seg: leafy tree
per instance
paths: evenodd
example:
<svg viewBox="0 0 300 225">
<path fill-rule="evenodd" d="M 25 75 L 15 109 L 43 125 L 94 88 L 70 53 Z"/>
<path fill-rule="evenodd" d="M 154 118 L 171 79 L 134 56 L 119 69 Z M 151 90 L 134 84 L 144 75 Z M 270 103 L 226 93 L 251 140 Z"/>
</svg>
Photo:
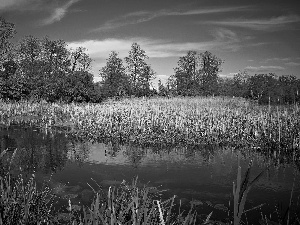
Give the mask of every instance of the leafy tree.
<svg viewBox="0 0 300 225">
<path fill-rule="evenodd" d="M 167 94 L 167 89 L 166 88 L 162 83 L 160 79 L 158 81 L 158 92 L 159 96 L 166 96 Z"/>
<path fill-rule="evenodd" d="M 168 95 L 172 95 L 173 96 L 177 95 L 177 84 L 175 75 L 171 75 L 167 80 L 166 84 L 167 88 Z"/>
<path fill-rule="evenodd" d="M 38 83 L 39 77 L 43 72 L 42 67 L 43 69 L 42 56 L 42 49 L 41 42 L 39 39 L 32 36 L 25 36 L 19 43 L 17 47 L 17 60 L 19 67 L 18 73 L 22 76 L 28 78 L 34 83 L 31 85 L 35 85 L 37 81 Z"/>
<path fill-rule="evenodd" d="M 280 95 L 281 99 L 280 97 L 281 102 L 288 103 L 294 103 L 298 100 L 299 90 L 299 81 L 295 76 L 289 75 L 283 75 L 278 78 Z"/>
<path fill-rule="evenodd" d="M 233 96 L 240 97 L 246 97 L 247 95 L 249 83 L 249 79 L 250 77 L 248 73 L 246 71 L 242 72 L 240 71 L 234 75 L 233 80 L 232 86 L 231 88 Z"/>
<path fill-rule="evenodd" d="M 12 43 L 10 41 L 14 36 L 15 32 L 16 34 L 15 26 L 13 23 L 7 22 L 4 18 L 0 17 L 0 68 L 6 60 L 11 60 L 11 54 L 10 54 L 13 47 Z"/>
<path fill-rule="evenodd" d="M 220 68 L 222 60 L 217 57 L 211 53 L 207 51 L 203 53 L 199 54 L 195 51 L 188 51 L 186 56 L 180 57 L 178 63 L 178 67 L 174 68 L 175 73 L 175 77 L 177 89 L 177 93 L 181 95 L 200 95 L 198 94 L 210 95 L 217 94 L 218 86 L 218 72 L 220 72 Z"/>
<path fill-rule="evenodd" d="M 24 83 L 25 87 L 29 93 L 28 98 L 40 99 L 41 98 L 49 101 L 53 101 L 57 100 L 58 96 L 64 94 L 60 91 L 63 89 L 59 86 L 64 82 L 62 82 L 66 77 L 66 75 L 69 71 L 69 58 L 68 60 L 69 53 L 63 40 L 51 40 L 47 37 L 41 40 L 32 36 L 28 36 L 23 38 L 18 45 L 17 52 L 17 57 L 19 68 L 17 72 L 19 76 L 25 77 L 26 82 Z"/>
<path fill-rule="evenodd" d="M 129 90 L 129 86 L 127 77 L 125 72 L 125 68 L 123 65 L 122 59 L 119 58 L 117 53 L 114 51 L 112 51 L 107 60 L 106 64 L 100 71 L 100 75 L 102 78 L 102 88 L 105 93 L 107 97 L 119 96 L 123 96 L 127 94 Z"/>
<path fill-rule="evenodd" d="M 218 94 L 222 96 L 231 96 L 229 97 L 235 96 L 233 89 L 232 89 L 234 85 L 234 82 L 233 78 L 227 77 L 219 77 L 218 80 Z"/>
<path fill-rule="evenodd" d="M 77 71 L 89 71 L 91 67 L 91 64 L 92 60 L 88 54 L 86 53 L 87 49 L 82 47 L 77 47 L 73 52 L 72 50 L 70 55 L 71 59 L 71 70 L 72 72 Z"/>
<path fill-rule="evenodd" d="M 67 78 L 65 85 L 64 83 L 65 89 L 65 94 L 60 96 L 64 101 L 73 102 L 96 102 L 100 101 L 99 97 L 96 95 L 94 87 L 93 79 L 93 75 L 90 73 L 86 71 L 76 71 L 73 73 L 68 75 Z"/>
<path fill-rule="evenodd" d="M 42 40 L 43 56 L 44 68 L 45 72 L 48 76 L 62 72 L 69 72 L 70 62 L 69 56 L 70 54 L 66 47 L 66 43 L 62 40 L 51 40 L 47 37 L 46 37 Z"/>
<path fill-rule="evenodd" d="M 201 74 L 202 84 L 205 96 L 206 95 L 212 95 L 217 94 L 218 84 L 218 74 L 221 70 L 221 65 L 223 62 L 221 59 L 211 53 L 212 52 L 204 51 L 206 52 L 200 54 L 200 62 L 201 68 L 200 72 Z"/>
<path fill-rule="evenodd" d="M 256 75 L 250 77 L 249 80 L 249 92 L 251 93 L 247 94 L 253 99 L 256 100 L 260 103 L 270 103 L 274 102 L 274 103 L 278 102 L 279 95 L 278 88 L 278 79 L 276 75 L 272 73 L 268 74 L 254 74 Z"/>
<path fill-rule="evenodd" d="M 151 94 L 150 87 L 150 81 L 154 79 L 155 77 L 155 73 L 152 68 L 148 65 L 145 65 L 145 66 L 141 72 L 140 76 L 139 77 L 138 84 L 137 95 L 140 96 L 148 96 Z"/>
<path fill-rule="evenodd" d="M 125 60 L 128 65 L 127 64 L 127 69 L 129 76 L 131 91 L 130 95 L 131 94 L 139 95 L 139 93 L 143 93 L 146 89 L 146 92 L 149 91 L 150 87 L 149 89 L 150 83 L 149 85 L 150 80 L 154 78 L 154 74 L 155 74 L 151 68 L 145 61 L 149 58 L 146 54 L 137 43 L 133 43 L 129 52 L 129 56 L 124 58 L 126 59 Z"/>
<path fill-rule="evenodd" d="M 4 70 L 2 71 L 0 71 L 0 76 L 5 80 L 9 78 L 10 76 L 14 75 L 18 67 L 17 63 L 13 60 L 11 60 L 3 62 L 2 66 Z"/>
<path fill-rule="evenodd" d="M 199 69 L 198 67 L 199 63 L 199 59 L 196 51 L 188 51 L 186 56 L 180 57 L 178 63 L 178 67 L 174 68 L 175 73 L 175 77 L 177 82 L 177 90 L 178 94 L 183 95 L 190 95 L 194 93 L 198 88 L 199 90 L 199 72 L 198 74 Z"/>
<path fill-rule="evenodd" d="M 0 97 L 3 98 L 8 98 L 10 95 L 11 87 L 11 83 L 8 79 L 15 73 L 17 69 L 17 65 L 14 60 L 13 58 L 14 54 L 13 47 L 11 40 L 16 32 L 15 30 L 15 26 L 13 23 L 7 22 L 4 18 L 0 17 Z"/>
</svg>

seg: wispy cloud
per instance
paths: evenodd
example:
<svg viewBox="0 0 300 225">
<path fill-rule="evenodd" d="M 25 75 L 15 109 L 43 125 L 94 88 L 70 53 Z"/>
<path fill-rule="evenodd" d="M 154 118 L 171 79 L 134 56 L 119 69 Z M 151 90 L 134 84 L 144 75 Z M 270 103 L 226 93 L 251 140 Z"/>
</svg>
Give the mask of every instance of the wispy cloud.
<svg viewBox="0 0 300 225">
<path fill-rule="evenodd" d="M 0 12 L 5 10 L 6 11 L 24 11 L 43 10 L 48 9 L 48 5 L 50 5 L 54 3 L 49 1 L 33 0 L 0 0 Z"/>
<path fill-rule="evenodd" d="M 133 42 L 137 42 L 146 53 L 150 58 L 160 58 L 179 57 L 185 55 L 188 50 L 195 50 L 199 52 L 207 51 L 228 51 L 232 52 L 240 48 L 239 39 L 235 33 L 229 30 L 225 29 L 219 29 L 214 31 L 212 39 L 207 41 L 197 42 L 175 42 L 170 40 L 154 39 L 139 37 L 134 38 L 114 39 L 92 40 L 84 40 L 75 42 L 71 42 L 67 43 L 69 47 L 74 49 L 81 46 L 88 49 L 88 54 L 95 60 L 93 66 L 96 75 L 97 74 L 97 70 L 101 68 L 105 63 L 111 51 L 115 51 L 119 53 L 119 57 L 123 58 L 128 55 L 128 53 Z"/>
<path fill-rule="evenodd" d="M 233 78 L 237 73 L 236 72 L 234 73 L 233 72 L 226 74 L 221 74 L 223 73 L 219 74 L 220 77 L 225 78 Z"/>
<path fill-rule="evenodd" d="M 250 72 L 260 73 L 267 72 L 274 72 L 281 71 L 285 70 L 285 68 L 280 66 L 260 66 L 258 67 L 248 66 L 244 69 Z"/>
<path fill-rule="evenodd" d="M 283 29 L 290 29 L 294 27 L 292 26 L 288 26 L 300 22 L 300 16 L 296 15 L 286 15 L 288 16 L 271 17 L 273 18 L 265 19 L 234 19 L 230 20 L 214 21 L 210 21 L 200 22 L 203 23 L 212 24 L 226 26 L 231 26 L 236 27 L 247 28 L 255 30 L 266 30 L 264 31 Z"/>
<path fill-rule="evenodd" d="M 3 10 L 8 11 L 12 10 L 19 11 L 42 11 L 46 13 L 50 13 L 50 15 L 46 18 L 36 23 L 41 26 L 51 24 L 59 21 L 69 12 L 69 8 L 74 4 L 80 1 L 81 0 L 63 0 L 55 1 L 33 0 L 0 0 L 0 13 L 2 9 Z"/>
<path fill-rule="evenodd" d="M 14 9 L 21 6 L 27 2 L 26 0 L 1 0 L 0 3 L 0 11 L 3 10 L 5 10 Z"/>
<path fill-rule="evenodd" d="M 289 62 L 285 63 L 285 65 L 292 66 L 300 66 L 300 62 Z"/>
<path fill-rule="evenodd" d="M 200 15 L 218 13 L 233 12 L 239 10 L 243 10 L 249 8 L 246 6 L 243 6 L 239 7 L 234 7 L 212 8 L 207 8 L 188 10 L 164 10 L 166 9 L 155 11 L 140 11 L 129 13 L 117 18 L 108 21 L 99 27 L 95 29 L 91 30 L 95 32 L 98 31 L 106 31 L 112 29 L 118 28 L 124 26 L 142 23 L 145 22 L 161 17 L 172 16 L 183 16 Z"/>
<path fill-rule="evenodd" d="M 69 9 L 71 6 L 81 0 L 69 0 L 67 3 L 59 7 L 52 9 L 51 14 L 50 16 L 42 21 L 41 21 L 40 25 L 48 25 L 59 21 L 67 14 Z"/>
<path fill-rule="evenodd" d="M 212 40 L 205 41 L 199 42 L 176 42 L 169 40 L 155 39 L 151 39 L 139 37 L 135 38 L 115 39 L 93 40 L 86 40 L 74 42 L 69 42 L 68 45 L 69 47 L 74 48 L 82 46 L 88 49 L 90 55 L 94 58 L 107 58 L 111 51 L 117 51 L 122 58 L 127 55 L 131 45 L 133 42 L 137 42 L 146 52 L 149 57 L 159 58 L 172 57 L 178 57 L 183 55 L 189 50 L 195 50 L 200 52 L 208 50 L 211 51 L 215 50 L 234 51 L 240 48 L 240 41 L 237 35 L 233 32 L 227 29 L 217 29 L 212 34 L 213 36 Z"/>
<path fill-rule="evenodd" d="M 273 58 L 267 58 L 265 61 L 266 63 L 275 61 L 276 62 L 286 62 L 292 60 L 289 58 L 280 58 L 277 57 Z"/>
</svg>

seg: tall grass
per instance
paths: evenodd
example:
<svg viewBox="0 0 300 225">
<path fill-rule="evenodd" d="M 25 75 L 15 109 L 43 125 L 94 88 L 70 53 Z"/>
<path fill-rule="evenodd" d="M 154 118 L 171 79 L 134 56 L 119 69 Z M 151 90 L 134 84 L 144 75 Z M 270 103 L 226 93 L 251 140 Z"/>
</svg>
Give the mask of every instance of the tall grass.
<svg viewBox="0 0 300 225">
<path fill-rule="evenodd" d="M 71 135 L 87 139 L 99 141 L 106 139 L 117 139 L 121 141 L 145 145 L 185 145 L 212 144 L 250 147 L 258 151 L 278 157 L 287 155 L 295 160 L 299 159 L 300 153 L 300 111 L 298 107 L 262 107 L 241 99 L 217 98 L 185 98 L 163 99 L 127 99 L 117 102 L 108 102 L 101 104 L 65 104 L 31 103 L 27 102 L 11 103 L 0 102 L 0 123 L 7 125 L 14 124 L 24 124 L 41 127 L 47 132 L 53 129 L 67 127 Z M 125 184 L 118 188 L 110 188 L 106 195 L 101 195 L 97 193 L 91 207 L 82 209 L 80 216 L 75 218 L 71 216 L 68 223 L 74 224 L 196 224 L 196 214 L 192 209 L 184 214 L 180 212 L 174 215 L 174 197 L 164 202 L 148 188 L 137 188 L 136 181 L 129 185 Z M 27 182 L 20 176 L 12 182 L 12 177 L 8 174 L 0 178 L 0 224 L 51 224 L 56 220 L 52 213 L 51 193 L 47 188 L 41 191 L 37 189 L 33 177 Z M 249 190 L 261 175 L 257 176 L 251 183 L 249 179 L 250 165 L 242 182 L 241 169 L 239 165 L 238 170 L 237 183 L 233 186 L 234 202 L 234 224 L 240 224 Z M 72 205 L 70 201 L 70 215 L 72 215 Z M 205 222 L 209 223 L 210 214 Z"/>
<path fill-rule="evenodd" d="M 34 174 L 26 183 L 21 174 L 17 178 L 13 178 L 9 171 L 6 174 L 2 175 L 0 173 L 0 225 L 13 224 L 50 224 L 53 219 L 52 207 L 53 199 L 51 193 L 51 191 L 47 186 L 40 191 L 36 186 Z M 5 149 L 0 155 L 0 163 L 7 151 Z M 12 160 L 14 157 L 13 153 Z"/>
<path fill-rule="evenodd" d="M 263 175 L 264 171 L 260 172 L 250 183 L 250 169 L 251 171 L 253 161 L 251 159 L 249 164 L 244 178 L 242 182 L 242 179 L 240 161 L 240 153 L 238 156 L 238 166 L 237 179 L 236 183 L 233 183 L 233 187 L 234 207 L 234 225 L 238 225 L 242 223 L 241 222 L 242 216 L 245 211 L 245 205 L 247 197 L 248 194 L 251 188 L 259 179 L 262 175 Z M 251 210 L 246 210 L 249 211 Z"/>
<path fill-rule="evenodd" d="M 78 220 L 77 224 L 91 225 L 106 224 L 114 225 L 119 224 L 142 225 L 159 224 L 163 225 L 172 224 L 196 224 L 196 212 L 191 208 L 190 212 L 176 214 L 174 210 L 174 197 L 164 201 L 160 200 L 157 189 L 152 187 L 145 187 L 139 188 L 137 184 L 137 179 L 134 179 L 131 185 L 126 184 L 125 182 L 119 187 L 110 187 L 107 194 L 107 198 L 104 200 L 98 192 L 90 208 L 83 208 L 83 217 Z M 75 224 L 74 220 L 72 224 Z"/>
<path fill-rule="evenodd" d="M 78 137 L 100 141 L 109 138 L 113 138 L 126 142 L 132 142 L 144 145 L 153 145 L 157 144 L 170 145 L 195 144 L 211 144 L 241 146 L 249 146 L 255 149 L 276 149 L 276 154 L 285 154 L 286 151 L 295 153 L 295 157 L 299 157 L 300 139 L 300 111 L 298 107 L 265 107 L 257 105 L 242 99 L 220 98 L 180 98 L 168 99 L 157 98 L 153 99 L 126 99 L 116 102 L 107 102 L 100 104 L 66 104 L 30 103 L 26 102 L 20 103 L 8 103 L 0 102 L 0 122 L 6 124 L 25 123 L 42 127 L 46 130 L 64 126 L 69 128 L 70 132 Z"/>
<path fill-rule="evenodd" d="M 157 188 L 145 186 L 140 187 L 136 177 L 130 185 L 124 181 L 119 187 L 110 187 L 106 194 L 102 191 L 95 192 L 95 197 L 90 207 L 79 207 L 75 205 L 69 199 L 68 212 L 61 220 L 60 212 L 55 212 L 53 205 L 53 196 L 50 189 L 47 187 L 41 190 L 37 189 L 34 174 L 26 183 L 21 175 L 13 180 L 8 172 L 6 176 L 0 176 L 0 225 L 13 224 L 50 224 L 95 225 L 127 225 L 146 225 L 150 224 L 171 225 L 212 224 L 226 224 L 219 221 L 210 220 L 213 212 L 206 216 L 205 220 L 199 218 L 193 204 L 188 211 L 181 211 L 179 206 L 179 211 L 174 202 L 175 196 L 166 200 L 162 200 L 161 193 Z M 258 180 L 262 176 L 263 172 L 259 173 L 250 183 L 250 172 L 252 165 L 251 160 L 243 180 L 241 171 L 240 158 L 238 158 L 237 182 L 233 184 L 233 218 L 231 223 L 225 223 L 237 225 L 245 224 L 242 220 L 242 215 L 245 213 L 263 206 L 260 205 L 251 209 L 245 210 L 245 205 L 249 191 Z M 261 224 L 295 224 L 300 221 L 297 215 L 293 221 L 288 210 L 286 223 L 280 219 L 279 223 L 274 222 L 269 220 L 267 216 L 262 216 Z M 292 206 L 290 201 L 289 210 Z M 291 194 L 291 200 L 293 193 L 293 188 Z M 2 153 L 0 159 L 4 156 Z"/>
</svg>

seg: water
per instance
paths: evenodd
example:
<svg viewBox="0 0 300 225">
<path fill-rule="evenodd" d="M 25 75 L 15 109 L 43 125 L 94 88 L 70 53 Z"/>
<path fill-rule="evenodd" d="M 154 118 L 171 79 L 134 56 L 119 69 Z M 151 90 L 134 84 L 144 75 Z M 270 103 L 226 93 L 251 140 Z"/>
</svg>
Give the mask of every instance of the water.
<svg viewBox="0 0 300 225">
<path fill-rule="evenodd" d="M 22 173 L 27 174 L 35 172 L 39 186 L 47 180 L 53 190 L 60 198 L 58 206 L 62 211 L 67 204 L 68 199 L 71 199 L 73 204 L 79 205 L 84 204 L 90 204 L 93 197 L 93 192 L 92 188 L 96 189 L 100 186 L 106 191 L 110 185 L 118 185 L 124 181 L 131 182 L 137 175 L 139 184 L 158 187 L 162 190 L 166 190 L 162 198 L 167 198 L 176 195 L 176 203 L 182 203 L 184 208 L 188 208 L 192 200 L 198 204 L 197 209 L 198 213 L 206 215 L 213 211 L 213 218 L 217 219 L 231 217 L 233 208 L 232 203 L 232 187 L 237 178 L 238 153 L 231 148 L 201 147 L 182 146 L 174 148 L 143 148 L 130 145 L 121 145 L 116 142 L 99 143 L 81 142 L 69 137 L 65 131 L 56 131 L 45 133 L 36 128 L 20 126 L 0 127 L 1 153 L 5 148 L 10 150 L 2 162 L 2 169 L 8 167 L 10 158 L 14 149 L 18 149 L 14 158 L 11 169 L 17 173 L 22 169 Z M 279 214 L 283 215 L 289 204 L 293 184 L 293 209 L 299 209 L 300 183 L 299 172 L 293 165 L 284 163 L 274 165 L 272 159 L 249 152 L 243 151 L 241 162 L 242 172 L 246 171 L 250 158 L 253 158 L 254 162 L 251 172 L 251 179 L 265 169 L 264 175 L 251 190 L 248 197 L 245 209 L 250 209 L 261 204 L 265 204 L 259 209 L 256 209 L 246 214 L 249 221 L 259 221 L 261 212 L 269 217 L 271 215 L 274 220 L 278 221 L 275 205 L 279 205 Z"/>
</svg>

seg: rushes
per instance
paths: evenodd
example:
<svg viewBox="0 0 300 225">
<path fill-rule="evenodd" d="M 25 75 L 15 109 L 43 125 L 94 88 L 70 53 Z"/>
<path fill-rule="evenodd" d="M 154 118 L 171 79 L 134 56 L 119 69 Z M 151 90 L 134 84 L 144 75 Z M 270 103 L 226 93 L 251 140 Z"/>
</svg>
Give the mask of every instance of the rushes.
<svg viewBox="0 0 300 225">
<path fill-rule="evenodd" d="M 180 212 L 177 216 L 174 212 L 174 197 L 164 201 L 154 199 L 160 198 L 160 193 L 156 188 L 150 187 L 138 187 L 137 178 L 133 180 L 131 185 L 126 184 L 124 181 L 119 188 L 114 187 L 110 187 L 108 191 L 107 197 L 105 200 L 98 192 L 90 208 L 83 208 L 83 218 L 80 218 L 78 224 L 91 225 L 106 224 L 115 225 L 119 224 L 142 225 L 159 224 L 163 225 L 176 224 L 196 224 L 196 215 L 192 208 L 185 216 Z"/>
<path fill-rule="evenodd" d="M 211 144 L 249 146 L 255 148 L 265 148 L 276 147 L 278 152 L 282 147 L 284 150 L 297 152 L 300 136 L 300 112 L 298 108 L 279 107 L 275 108 L 253 105 L 245 100 L 226 98 L 177 98 L 169 99 L 156 98 L 152 99 L 127 99 L 117 102 L 105 102 L 101 104 L 85 104 L 29 103 L 8 103 L 0 102 L 0 122 L 8 125 L 14 123 L 23 123 L 37 126 L 47 129 L 53 129 L 59 127 L 69 127 L 71 133 L 84 139 L 99 140 L 117 138 L 126 142 L 130 141 L 142 145 L 164 144 L 164 145 L 193 144 L 207 145 Z"/>
<path fill-rule="evenodd" d="M 17 179 L 14 183 L 13 183 L 10 175 L 5 176 L 0 178 L 0 224 L 45 224 L 49 223 L 52 219 L 51 210 L 51 197 L 49 188 L 46 188 L 41 191 L 37 190 L 36 186 L 33 175 L 26 184 L 21 175 Z"/>
<path fill-rule="evenodd" d="M 240 155 L 238 157 L 238 167 L 237 180 L 236 185 L 234 182 L 233 185 L 234 207 L 234 225 L 238 225 L 241 224 L 241 220 L 245 205 L 247 196 L 251 188 L 259 179 L 263 174 L 265 172 L 263 171 L 260 173 L 250 182 L 250 172 L 252 165 L 253 161 L 251 160 L 249 164 L 243 181 L 242 182 L 241 176 Z"/>
</svg>

